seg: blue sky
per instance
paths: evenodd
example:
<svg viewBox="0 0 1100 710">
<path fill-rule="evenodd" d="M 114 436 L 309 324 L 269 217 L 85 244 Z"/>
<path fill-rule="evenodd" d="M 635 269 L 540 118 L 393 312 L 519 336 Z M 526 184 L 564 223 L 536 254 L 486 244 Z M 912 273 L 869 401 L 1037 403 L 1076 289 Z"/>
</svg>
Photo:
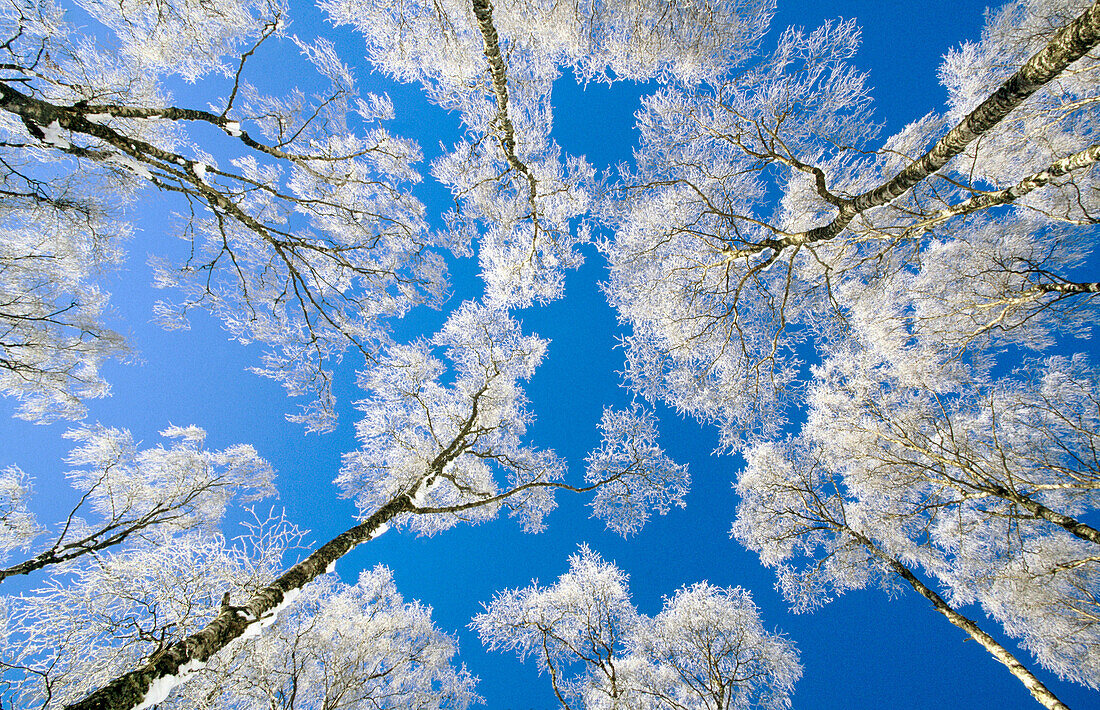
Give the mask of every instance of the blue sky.
<svg viewBox="0 0 1100 710">
<path fill-rule="evenodd" d="M 660 408 L 666 453 L 690 467 L 694 484 L 685 508 L 652 520 L 637 537 L 625 541 L 589 518 L 583 497 L 561 497 L 546 534 L 525 535 L 507 518 L 422 539 L 391 532 L 353 552 L 336 566 L 344 581 L 355 581 L 359 570 L 381 562 L 391 567 L 401 593 L 433 606 L 437 625 L 459 636 L 460 658 L 481 681 L 479 691 L 493 710 L 549 710 L 557 706 L 546 678 L 507 655 L 485 653 L 466 625 L 497 589 L 528 585 L 533 577 L 550 584 L 567 568 L 567 558 L 582 541 L 629 572 L 636 606 L 652 615 L 678 587 L 701 580 L 751 589 L 767 627 L 782 629 L 797 643 L 805 668 L 793 705 L 804 709 L 976 707 L 1032 708 L 1035 700 L 997 662 L 910 591 L 893 600 L 877 589 L 852 593 L 811 615 L 793 616 L 773 587 L 774 575 L 727 535 L 736 501 L 730 486 L 741 459 L 714 455 L 715 432 Z M 148 288 L 147 255 L 183 248 L 163 228 L 161 207 L 134 216 L 141 231 L 129 244 L 129 262 L 110 282 L 117 327 L 130 337 L 138 354 L 135 363 L 107 367 L 113 398 L 91 402 L 89 420 L 129 429 L 150 445 L 164 426 L 194 424 L 207 429 L 211 448 L 242 442 L 254 445 L 279 473 L 280 505 L 320 543 L 351 525 L 354 509 L 332 486 L 342 453 L 354 449 L 355 357 L 349 356 L 339 370 L 337 384 L 341 420 L 335 433 L 309 436 L 282 417 L 292 407 L 277 384 L 244 372 L 258 353 L 230 341 L 214 320 L 196 313 L 190 331 L 165 333 L 150 324 L 151 305 L 161 294 Z M 597 287 L 606 270 L 594 248 L 586 249 L 586 264 L 568 277 L 564 300 L 518 313 L 526 328 L 551 341 L 547 357 L 528 389 L 538 420 L 530 431 L 530 442 L 559 452 L 569 463 L 573 481 L 583 477 L 583 458 L 598 442 L 596 427 L 603 407 L 628 404 L 631 395 L 618 385 L 623 353 L 614 347 L 619 328 Z M 985 4 L 978 2 L 819 1 L 781 2 L 765 47 L 788 24 L 813 28 L 826 19 L 856 17 L 865 39 L 855 64 L 868 71 L 885 136 L 943 104 L 945 94 L 935 78 L 940 55 L 963 40 L 978 38 Z M 632 115 L 643 87 L 592 85 L 583 90 L 565 76 L 555 88 L 555 137 L 568 153 L 585 154 L 598 169 L 628 158 L 635 138 Z M 47 502 L 60 510 L 73 496 L 62 481 L 65 423 L 40 426 L 0 416 L 0 466 L 16 463 L 38 480 L 39 510 Z M 457 118 L 423 102 L 416 87 L 395 87 L 376 77 L 364 77 L 364 88 L 390 92 L 398 114 L 391 131 L 419 141 L 429 159 L 458 133 Z M 443 312 L 419 311 L 395 329 L 398 340 L 430 332 L 444 319 L 447 308 L 479 293 L 472 260 L 454 263 L 455 293 Z M 1030 664 L 1061 700 L 1077 710 L 1100 706 L 1100 694 L 1060 681 Z M 447 194 L 429 178 L 420 193 L 433 217 L 447 207 Z M 362 46 L 353 34 L 335 31 L 345 58 L 354 59 Z M 971 607 L 963 611 L 981 622 L 981 611 Z M 161 196 L 149 194 L 150 203 L 162 204 Z"/>
</svg>

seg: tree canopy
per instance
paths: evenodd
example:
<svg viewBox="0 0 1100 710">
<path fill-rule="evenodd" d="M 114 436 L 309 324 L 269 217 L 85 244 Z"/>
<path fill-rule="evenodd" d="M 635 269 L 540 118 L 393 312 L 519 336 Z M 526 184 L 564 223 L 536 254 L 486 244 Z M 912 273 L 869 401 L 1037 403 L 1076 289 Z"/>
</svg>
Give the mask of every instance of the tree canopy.
<svg viewBox="0 0 1100 710">
<path fill-rule="evenodd" d="M 901 653 L 906 632 L 936 637 L 882 676 L 894 703 L 918 684 L 960 698 L 943 665 L 982 679 L 1004 703 L 1063 709 L 1095 703 L 1100 682 L 1100 365 L 1091 346 L 1100 302 L 1096 225 L 1100 218 L 1100 1 L 1016 0 L 989 11 L 972 37 L 929 8 L 943 34 L 936 96 L 916 59 L 903 84 L 881 86 L 864 63 L 860 18 L 797 19 L 809 10 L 762 0 L 435 1 L 290 3 L 283 0 L 32 0 L 0 4 L 0 392 L 14 419 L 0 428 L 12 460 L 0 460 L 0 708 L 454 708 L 505 702 L 635 710 L 785 708 L 835 693 L 838 707 L 868 704 L 851 667 L 827 651 L 848 631 Z M 927 101 L 922 114 L 882 121 L 876 103 L 907 92 Z M 883 630 L 867 619 L 885 598 L 903 621 Z M 847 602 L 863 623 L 817 622 Z M 915 39 L 895 24 L 899 65 Z"/>
</svg>

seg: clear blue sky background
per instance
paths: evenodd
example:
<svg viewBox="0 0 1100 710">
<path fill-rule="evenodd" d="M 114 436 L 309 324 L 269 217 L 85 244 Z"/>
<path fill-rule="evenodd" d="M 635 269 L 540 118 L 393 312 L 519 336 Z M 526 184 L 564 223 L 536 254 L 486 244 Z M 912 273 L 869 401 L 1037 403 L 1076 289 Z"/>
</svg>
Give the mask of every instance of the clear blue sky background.
<svg viewBox="0 0 1100 710">
<path fill-rule="evenodd" d="M 892 600 L 876 589 L 850 594 L 811 615 L 793 616 L 773 587 L 774 575 L 727 536 L 735 504 L 731 484 L 741 458 L 710 455 L 717 441 L 714 432 L 662 409 L 662 442 L 673 459 L 690 464 L 694 485 L 685 508 L 652 520 L 639 536 L 625 542 L 588 518 L 585 498 L 563 496 L 545 534 L 525 535 L 507 518 L 478 527 L 461 527 L 430 539 L 391 533 L 361 547 L 338 564 L 340 577 L 353 583 L 360 569 L 382 562 L 393 568 L 399 590 L 434 607 L 436 624 L 460 637 L 460 657 L 481 681 L 479 690 L 492 710 L 549 710 L 557 706 L 546 678 L 507 655 L 487 655 L 465 625 L 497 589 L 528 585 L 533 577 L 550 584 L 567 568 L 567 557 L 583 541 L 630 573 L 635 605 L 652 615 L 678 587 L 701 580 L 751 589 L 767 626 L 780 628 L 798 644 L 806 671 L 794 697 L 795 708 L 823 710 L 862 708 L 1038 708 L 1017 680 L 912 592 Z M 332 435 L 308 436 L 281 416 L 292 407 L 276 384 L 245 372 L 259 354 L 229 341 L 219 325 L 201 313 L 194 315 L 192 331 L 165 333 L 150 325 L 151 305 L 161 294 L 148 288 L 147 255 L 178 251 L 184 246 L 163 230 L 163 197 L 150 193 L 136 220 L 141 230 L 129 245 L 130 258 L 123 272 L 109 282 L 119 329 L 131 337 L 140 362 L 107 367 L 115 396 L 91 403 L 89 420 L 129 429 L 150 445 L 168 423 L 206 427 L 211 448 L 251 442 L 279 471 L 280 505 L 320 543 L 351 525 L 354 508 L 331 485 L 342 452 L 354 449 L 354 357 L 339 370 L 340 426 Z M 604 405 L 624 406 L 631 396 L 617 385 L 622 353 L 614 348 L 619 329 L 596 284 L 606 272 L 594 249 L 586 250 L 587 264 L 569 276 L 565 300 L 519 313 L 527 329 L 551 340 L 548 357 L 528 389 L 538 419 L 529 440 L 567 458 L 574 481 L 583 477 L 583 458 L 598 443 L 596 427 Z M 828 18 L 857 17 L 865 42 L 856 64 L 870 72 L 879 120 L 886 121 L 884 136 L 943 104 L 945 93 L 935 78 L 941 54 L 964 39 L 979 37 L 983 2 L 818 1 L 781 2 L 765 47 L 789 24 L 813 28 Z M 555 137 L 567 153 L 584 154 L 599 168 L 629 158 L 635 135 L 632 115 L 642 88 L 625 85 L 577 87 L 568 76 L 555 87 Z M 38 479 L 38 507 L 60 508 L 75 498 L 62 481 L 65 423 L 37 427 L 0 416 L 0 466 L 16 463 Z M 364 89 L 389 91 L 398 109 L 392 132 L 419 140 L 429 160 L 457 134 L 457 118 L 425 104 L 417 87 L 396 87 L 368 73 L 361 61 Z M 1100 694 L 1036 672 L 1074 710 L 1100 707 Z M 419 311 L 396 328 L 399 341 L 437 328 L 446 312 Z M 472 260 L 454 265 L 455 305 L 479 293 Z M 428 178 L 419 195 L 436 214 L 448 204 L 447 193 Z M 331 32 L 349 61 L 361 55 L 361 42 L 348 31 Z M 304 18 L 291 28 L 305 35 L 323 26 Z M 980 609 L 964 610 L 981 620 Z"/>
</svg>

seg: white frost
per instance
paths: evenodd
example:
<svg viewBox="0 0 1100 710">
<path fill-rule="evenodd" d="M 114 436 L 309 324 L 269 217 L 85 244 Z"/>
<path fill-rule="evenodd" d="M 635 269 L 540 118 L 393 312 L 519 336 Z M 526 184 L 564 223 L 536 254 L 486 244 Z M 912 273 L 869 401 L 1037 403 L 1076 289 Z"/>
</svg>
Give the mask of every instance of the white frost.
<svg viewBox="0 0 1100 710">
<path fill-rule="evenodd" d="M 91 123 L 101 125 L 105 124 L 113 117 L 112 114 L 106 113 L 98 113 L 96 114 L 85 115 L 85 119 Z"/>
<path fill-rule="evenodd" d="M 300 588 L 295 588 L 285 593 L 282 602 L 264 614 L 257 620 L 251 620 L 249 624 L 244 630 L 239 638 L 244 639 L 254 638 L 260 635 L 263 629 L 272 625 L 276 622 L 278 614 L 290 605 L 295 602 L 302 592 Z M 248 618 L 248 614 L 244 613 L 245 618 Z"/>
<path fill-rule="evenodd" d="M 115 153 L 108 157 L 105 162 L 124 168 L 146 179 L 151 179 L 151 174 L 147 166 L 128 155 Z"/>
<path fill-rule="evenodd" d="M 165 675 L 155 679 L 140 704 L 132 710 L 142 710 L 163 702 L 173 688 L 185 681 L 192 675 L 206 666 L 204 662 L 197 660 L 190 660 L 179 668 L 179 675 Z"/>
<path fill-rule="evenodd" d="M 234 121 L 230 121 L 225 124 L 224 129 L 228 134 L 234 137 L 240 137 L 242 133 L 239 122 Z"/>
<path fill-rule="evenodd" d="M 43 129 L 43 142 L 53 145 L 56 147 L 64 149 L 71 147 L 70 143 L 63 135 L 63 129 L 61 128 L 58 120 L 55 120 Z"/>
<path fill-rule="evenodd" d="M 325 570 L 324 574 L 330 574 L 334 572 L 336 564 L 336 560 L 332 560 L 328 565 Z"/>
<path fill-rule="evenodd" d="M 295 602 L 302 592 L 300 588 L 295 588 L 285 593 L 282 602 L 261 617 L 259 621 L 259 625 L 261 629 L 273 625 L 277 619 L 278 614 Z"/>
<path fill-rule="evenodd" d="M 259 621 L 253 621 L 247 626 L 245 628 L 242 633 L 238 638 L 244 640 L 254 638 L 259 636 L 263 627 Z"/>
<path fill-rule="evenodd" d="M 207 168 L 206 164 L 198 162 L 193 162 L 190 166 L 194 174 L 201 182 L 206 183 L 206 174 Z"/>
<path fill-rule="evenodd" d="M 390 525 L 387 523 L 383 523 L 376 528 L 367 538 L 369 540 L 375 539 L 390 529 Z"/>
<path fill-rule="evenodd" d="M 428 494 L 441 483 L 441 478 L 437 476 L 431 482 L 421 486 L 417 491 L 415 495 L 412 496 L 410 500 L 413 505 L 417 507 L 424 507 L 427 502 Z"/>
</svg>

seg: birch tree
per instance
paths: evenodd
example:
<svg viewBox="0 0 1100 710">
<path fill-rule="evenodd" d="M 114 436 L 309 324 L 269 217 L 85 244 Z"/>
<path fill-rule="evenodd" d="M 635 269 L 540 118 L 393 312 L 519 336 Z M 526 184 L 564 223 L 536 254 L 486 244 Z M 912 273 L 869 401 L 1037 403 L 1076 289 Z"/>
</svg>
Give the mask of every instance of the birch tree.
<svg viewBox="0 0 1100 710">
<path fill-rule="evenodd" d="M 811 408 L 802 436 L 817 452 L 817 459 L 875 521 L 863 529 L 887 549 L 919 561 L 946 586 L 955 605 L 977 602 L 1046 667 L 1062 676 L 1096 688 L 1100 631 L 1095 622 L 1100 582 L 1096 565 L 1100 534 L 1088 522 L 1098 507 L 1096 438 L 1100 381 L 1083 356 L 1053 358 L 1021 367 L 1016 373 L 985 384 L 976 382 L 958 392 L 936 392 L 930 385 L 902 385 L 879 372 L 868 373 L 867 361 L 855 354 L 826 361 L 811 389 Z"/>
<path fill-rule="evenodd" d="M 919 510 L 906 516 L 907 503 L 883 494 L 873 498 L 850 491 L 842 475 L 825 464 L 819 443 L 794 437 L 784 442 L 762 442 L 746 450 L 746 466 L 736 482 L 740 500 L 732 532 L 739 542 L 759 554 L 763 564 L 777 568 L 777 585 L 796 611 L 810 611 L 828 602 L 836 595 L 874 585 L 892 591 L 905 584 L 929 600 L 934 609 L 976 641 L 1011 672 L 1044 707 L 1064 709 L 1065 705 L 1012 653 L 940 595 L 921 575 L 921 566 L 934 574 L 947 570 L 950 564 L 942 550 L 925 542 L 931 535 Z"/>
<path fill-rule="evenodd" d="M 533 656 L 541 672 L 546 672 L 562 708 L 693 708 L 715 710 L 756 707 L 788 708 L 790 694 L 801 673 L 795 646 L 781 634 L 765 631 L 749 593 L 739 588 L 720 588 L 703 583 L 683 588 L 665 602 L 663 610 L 651 619 L 639 614 L 630 601 L 626 574 L 584 545 L 570 560 L 569 570 L 551 587 L 533 586 L 500 592 L 471 623 L 490 650 L 515 651 L 522 661 Z"/>
<path fill-rule="evenodd" d="M 406 603 L 395 587 L 391 571 L 380 564 L 371 570 L 362 570 L 355 585 L 345 584 L 326 574 L 304 591 L 302 597 L 258 637 L 237 642 L 229 650 L 230 660 L 217 672 L 208 667 L 166 704 L 175 707 L 248 708 L 260 706 L 283 710 L 298 708 L 365 709 L 462 709 L 479 700 L 473 691 L 477 680 L 453 660 L 457 652 L 457 641 L 434 626 L 430 609 L 415 601 Z"/>
<path fill-rule="evenodd" d="M 930 151 L 878 188 L 866 161 L 853 159 L 848 179 L 866 181 L 835 205 L 839 214 L 824 228 L 815 216 L 792 238 L 777 239 L 766 257 L 784 254 L 784 304 L 805 304 L 802 317 L 789 310 L 789 323 L 813 324 L 823 362 L 809 383 L 807 421 L 798 437 L 751 443 L 737 489 L 742 498 L 733 534 L 778 570 L 779 584 L 797 609 L 811 609 L 841 592 L 871 585 L 909 585 L 1008 667 L 1040 702 L 1049 707 L 1063 706 L 1021 663 L 958 610 L 976 601 L 1045 666 L 1062 676 L 1095 687 L 1095 602 L 1097 587 L 1091 527 L 1079 520 L 1095 509 L 1095 376 L 1082 356 L 1033 362 L 1006 376 L 997 371 L 1027 348 L 1042 351 L 1069 335 L 1086 336 L 1094 320 L 1094 284 L 1078 276 L 1091 247 L 1094 119 L 1091 115 L 1094 64 L 1087 53 L 1062 66 L 1049 89 L 1008 102 L 1067 41 L 1074 41 L 1097 11 L 1094 5 L 1075 18 L 1041 3 L 1015 3 L 991 17 L 983 41 L 949 54 L 942 73 L 953 98 L 948 114 L 923 118 L 887 143 L 902 162 L 910 160 L 939 128 L 956 124 Z M 780 207 L 797 216 L 815 199 L 841 194 L 827 186 L 828 171 L 814 167 Z M 967 160 L 951 168 L 950 141 Z M 1007 79 L 991 97 L 985 94 L 992 78 Z"/>
<path fill-rule="evenodd" d="M 102 359 L 119 351 L 118 337 L 99 323 L 104 297 L 88 282 L 95 267 L 117 263 L 121 239 L 127 235 L 122 209 L 151 187 L 174 198 L 179 234 L 191 244 L 185 259 L 163 258 L 156 266 L 157 285 L 182 288 L 182 298 L 161 303 L 157 316 L 169 327 L 186 327 L 187 312 L 204 307 L 220 318 L 235 340 L 263 343 L 268 349 L 257 371 L 282 383 L 290 393 L 312 396 L 298 417 L 312 430 L 332 427 L 331 374 L 323 364 L 353 346 L 368 358 L 387 340 L 385 323 L 419 303 L 437 301 L 445 287 L 442 257 L 430 248 L 440 245 L 427 233 L 422 206 L 407 190 L 421 178 L 411 165 L 421 158 L 417 145 L 388 134 L 379 124 L 394 114 L 388 98 L 359 94 L 353 77 L 326 38 L 308 41 L 286 35 L 287 9 L 281 2 L 234 0 L 215 4 L 185 0 L 170 4 L 84 2 L 81 7 L 99 24 L 86 30 L 71 23 L 55 3 L 44 0 L 26 5 L 5 3 L 0 109 L 3 113 L 5 210 L 17 253 L 61 258 L 48 271 L 36 261 L 4 268 L 5 292 L 23 289 L 27 270 L 47 280 L 22 299 L 8 298 L 4 359 L 10 372 L 29 383 L 4 387 L 25 400 L 24 415 L 34 418 L 79 414 L 79 399 L 106 393 L 95 368 Z M 292 86 L 282 95 L 265 95 L 249 81 L 251 61 L 275 46 L 301 55 L 295 70 L 320 90 L 313 94 Z M 166 84 L 181 79 L 226 92 L 201 109 L 172 105 Z"/>
<path fill-rule="evenodd" d="M 284 554 L 301 544 L 302 532 L 277 515 L 263 520 L 247 521 L 237 537 L 229 541 L 221 532 L 153 530 L 142 540 L 76 560 L 62 570 L 56 569 L 29 592 L 0 599 L 5 611 L 0 649 L 0 674 L 4 707 L 58 708 L 78 699 L 130 665 L 160 656 L 176 636 L 202 626 L 222 598 L 243 596 L 266 583 L 279 568 Z M 210 676 L 219 675 L 222 669 L 210 669 Z"/>
<path fill-rule="evenodd" d="M 830 23 L 811 33 L 787 30 L 771 56 L 725 74 L 711 87 L 665 87 L 646 99 L 638 120 L 642 133 L 638 166 L 623 176 L 622 199 L 608 207 L 617 234 L 603 245 L 613 269 L 607 295 L 633 331 L 626 337 L 628 377 L 638 390 L 722 427 L 724 446 L 738 448 L 749 434 L 776 435 L 797 393 L 806 343 L 823 347 L 861 326 L 942 346 L 941 361 L 1001 341 L 1046 345 L 1052 332 L 1078 332 L 1094 319 L 1095 283 L 1076 272 L 1091 249 L 1095 208 L 1091 166 L 1096 162 L 1095 61 L 1089 54 L 1100 35 L 1100 8 L 1078 2 L 1072 16 L 1043 2 L 1016 3 L 992 17 L 983 41 L 950 54 L 942 72 L 952 97 L 945 115 L 929 114 L 873 150 L 874 133 L 866 77 L 850 65 L 860 38 L 853 23 Z M 783 196 L 775 208 L 763 197 L 772 189 Z"/>
<path fill-rule="evenodd" d="M 174 638 L 201 627 L 218 608 L 217 599 L 226 607 L 232 598 L 244 598 L 270 581 L 289 552 L 300 546 L 303 533 L 279 518 L 252 523 L 242 536 L 227 542 L 220 534 L 174 533 L 163 530 L 123 552 L 103 554 L 95 564 L 78 564 L 71 574 L 55 575 L 31 594 L 4 600 L 7 621 L 0 659 L 6 707 L 61 708 L 139 660 L 156 658 Z M 154 701 L 158 707 L 191 707 L 354 708 L 465 708 L 474 699 L 474 680 L 463 668 L 452 664 L 456 642 L 433 626 L 430 608 L 403 601 L 387 568 L 362 571 L 355 585 L 343 584 L 330 575 L 311 586 L 293 608 L 266 621 L 263 635 L 238 639 L 221 655 L 193 672 L 189 683 L 171 697 Z"/>
<path fill-rule="evenodd" d="M 324 544 L 238 604 L 223 606 L 204 626 L 167 646 L 163 653 L 114 679 L 67 708 L 134 708 L 165 695 L 240 637 L 255 635 L 299 597 L 313 580 L 332 570 L 342 555 L 394 527 L 431 535 L 464 522 L 484 522 L 506 511 L 530 532 L 544 528 L 546 515 L 554 508 L 554 491 L 591 492 L 613 483 L 649 500 L 661 501 L 652 481 L 631 482 L 631 476 L 651 476 L 652 464 L 607 472 L 606 478 L 580 486 L 564 482 L 565 465 L 552 451 L 538 450 L 522 440 L 531 416 L 520 382 L 529 378 L 543 356 L 547 342 L 522 332 L 519 324 L 499 308 L 468 302 L 456 309 L 436 336 L 407 345 L 395 345 L 359 378 L 369 395 L 360 405 L 364 415 L 357 427 L 360 449 L 347 455 L 336 483 L 358 504 L 362 521 Z M 651 447 L 644 460 L 665 465 L 662 451 Z M 615 506 L 596 509 L 614 517 Z M 441 350 L 451 368 L 435 356 Z"/>
<path fill-rule="evenodd" d="M 140 454 L 125 433 L 86 428 L 75 480 L 87 495 L 47 548 L 5 571 L 54 573 L 36 596 L 5 602 L 4 664 L 15 699 L 81 709 L 227 706 L 466 707 L 475 699 L 469 673 L 452 665 L 454 641 L 433 627 L 423 607 L 403 602 L 383 569 L 343 586 L 329 576 L 345 553 L 393 528 L 428 535 L 510 514 L 529 532 L 544 529 L 558 490 L 593 494 L 592 512 L 624 537 L 685 500 L 690 477 L 658 447 L 654 417 L 640 407 L 605 411 L 584 481 L 571 482 L 561 457 L 526 440 L 533 414 L 523 389 L 549 346 L 510 317 L 510 309 L 555 300 L 595 226 L 610 223 L 615 235 L 597 242 L 612 266 L 606 292 L 626 325 L 627 379 L 637 392 L 719 425 L 724 450 L 749 447 L 734 535 L 779 570 L 780 586 L 797 608 L 811 608 L 850 588 L 907 584 L 1009 668 L 1045 707 L 1065 707 L 1017 659 L 957 609 L 976 601 L 1056 672 L 1095 686 L 1095 484 L 1096 378 L 1080 359 L 1051 360 L 995 381 L 1000 348 L 1045 348 L 1062 337 L 1089 333 L 1098 286 L 1081 268 L 1095 242 L 1095 44 L 1100 38 L 1100 5 L 1018 2 L 991 17 L 984 38 L 948 54 L 943 71 L 950 105 L 878 144 L 865 76 L 853 67 L 860 34 L 852 21 L 781 33 L 771 54 L 757 56 L 773 8 L 770 0 L 569 3 L 408 1 L 378 7 L 335 0 L 321 2 L 333 23 L 352 25 L 364 36 L 368 61 L 391 79 L 421 83 L 429 99 L 459 114 L 465 134 L 430 169 L 456 199 L 441 231 L 429 231 L 423 207 L 412 195 L 420 149 L 380 127 L 394 112 L 388 98 L 362 94 L 329 40 L 288 35 L 288 4 L 270 0 L 82 1 L 89 31 L 44 0 L 0 8 L 0 200 L 13 251 L 0 251 L 0 386 L 32 421 L 81 416 L 82 400 L 107 393 L 98 366 L 125 351 L 95 277 L 120 262 L 128 215 L 153 187 L 173 199 L 187 255 L 156 260 L 156 284 L 180 290 L 156 310 L 162 324 L 183 328 L 194 308 L 210 308 L 236 339 L 268 348 L 257 370 L 311 400 L 295 418 L 316 431 L 333 426 L 330 364 L 352 347 L 364 358 L 357 450 L 346 455 L 335 483 L 359 508 L 349 528 L 288 567 L 274 551 L 253 560 L 210 531 L 233 494 L 270 487 L 270 472 L 253 451 L 204 452 L 198 430 L 170 430 L 183 444 Z M 504 591 L 474 623 L 488 642 L 540 660 L 563 707 L 785 707 L 800 671 L 792 643 L 764 629 L 747 591 L 700 584 L 680 589 L 651 620 L 632 608 L 623 574 L 584 548 L 555 587 Z M 552 140 L 551 84 L 570 68 L 580 81 L 657 80 L 638 114 L 643 143 L 615 188 Z M 485 299 L 460 305 L 436 335 L 392 344 L 386 322 L 445 295 L 444 250 L 467 257 L 476 242 Z M 0 474 L 0 544 L 23 548 L 41 532 L 28 504 L 32 482 L 14 466 Z M 249 82 L 257 62 L 289 48 L 311 76 L 271 95 Z M 799 395 L 811 394 L 811 422 L 799 437 L 774 442 Z M 222 96 L 193 107 L 176 104 L 169 89 L 200 80 Z M 812 386 L 803 381 L 812 346 L 825 361 Z"/>
</svg>

